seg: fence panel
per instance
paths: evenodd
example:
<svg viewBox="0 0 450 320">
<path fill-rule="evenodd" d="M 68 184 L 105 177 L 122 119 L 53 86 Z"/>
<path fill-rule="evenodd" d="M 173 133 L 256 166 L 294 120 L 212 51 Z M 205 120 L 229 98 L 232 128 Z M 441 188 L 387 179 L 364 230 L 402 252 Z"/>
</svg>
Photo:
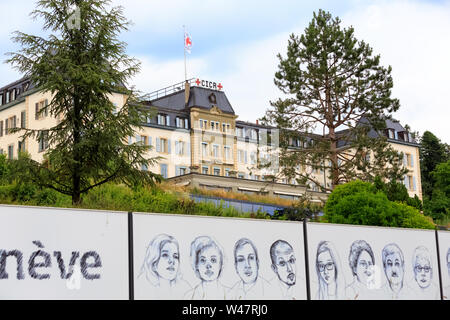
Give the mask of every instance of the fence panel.
<svg viewBox="0 0 450 320">
<path fill-rule="evenodd" d="M 128 262 L 127 213 L 33 207 L 8 206 L 0 205 L 0 300 L 5 299 L 128 299 Z"/>
<path fill-rule="evenodd" d="M 193 216 L 143 214 L 133 213 L 134 243 L 134 277 L 135 299 L 299 299 L 306 299 L 306 286 L 304 266 L 303 228 L 301 223 L 292 222 Z M 244 284 L 253 288 L 244 292 Z"/>
<path fill-rule="evenodd" d="M 399 299 L 440 300 L 440 292 L 435 231 L 429 230 L 406 229 L 308 223 L 307 228 L 311 295 L 311 299 L 367 299 L 371 300 L 386 299 Z"/>
</svg>

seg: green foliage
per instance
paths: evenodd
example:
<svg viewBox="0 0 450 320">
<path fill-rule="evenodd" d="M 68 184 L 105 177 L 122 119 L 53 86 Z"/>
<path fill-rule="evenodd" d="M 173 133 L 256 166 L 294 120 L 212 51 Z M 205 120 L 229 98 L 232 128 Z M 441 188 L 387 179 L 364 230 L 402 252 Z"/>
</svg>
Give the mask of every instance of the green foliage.
<svg viewBox="0 0 450 320">
<path fill-rule="evenodd" d="M 438 164 L 442 163 L 450 159 L 450 153 L 447 146 L 440 141 L 434 134 L 429 131 L 425 131 L 420 140 L 420 162 L 421 174 L 422 190 L 424 197 L 432 197 L 433 190 L 434 188 L 435 180 L 432 174 Z"/>
<path fill-rule="evenodd" d="M 327 170 L 333 188 L 338 184 L 357 179 L 372 181 L 376 175 L 389 179 L 397 179 L 405 173 L 405 169 L 401 167 L 402 156 L 391 147 L 382 133 L 389 114 L 397 110 L 400 105 L 399 100 L 391 97 L 393 85 L 390 66 L 386 68 L 380 65 L 380 55 L 374 55 L 371 47 L 366 42 L 355 39 L 353 27 L 342 28 L 340 19 L 320 9 L 303 33 L 299 36 L 292 34 L 288 41 L 286 58 L 278 54 L 279 63 L 274 82 L 286 97 L 271 103 L 271 107 L 263 118 L 261 122 L 281 128 L 280 139 L 281 154 L 279 159 L 281 170 L 280 174 L 289 178 L 299 177 L 302 184 L 312 182 L 319 186 L 323 185 L 310 170 L 301 170 L 299 164 L 304 168 L 319 167 Z M 290 148 L 292 139 L 298 139 L 301 143 L 301 151 Z M 313 134 L 322 131 L 323 135 Z M 326 190 L 331 188 L 321 186 Z M 369 161 L 367 155 L 372 156 Z"/>
<path fill-rule="evenodd" d="M 16 32 L 13 40 L 22 47 L 17 53 L 8 53 L 11 57 L 8 61 L 20 72 L 26 75 L 41 92 L 52 93 L 52 101 L 40 111 L 62 120 L 46 131 L 19 128 L 14 130 L 23 132 L 22 139 L 30 138 L 45 139 L 50 146 L 45 155 L 47 161 L 39 163 L 28 158 L 22 158 L 23 175 L 27 174 L 34 184 L 53 189 L 63 194 L 70 195 L 74 204 L 81 202 L 81 195 L 98 186 L 108 182 L 121 182 L 130 185 L 141 183 L 152 185 L 161 179 L 160 175 L 140 170 L 143 165 L 150 167 L 158 160 L 144 156 L 150 147 L 138 143 L 128 144 L 128 137 L 135 137 L 138 130 L 142 128 L 142 119 L 150 115 L 150 111 L 142 106 L 136 92 L 126 87 L 127 83 L 140 69 L 140 64 L 125 53 L 126 44 L 119 40 L 119 33 L 127 30 L 130 22 L 125 19 L 122 7 L 111 7 L 111 0 L 40 0 L 31 15 L 44 21 L 43 29 L 51 33 L 47 38 Z M 110 100 L 111 93 L 121 92 L 126 99 L 125 105 L 118 110 Z M 76 23 L 69 23 L 75 16 Z"/>
<path fill-rule="evenodd" d="M 198 215 L 230 217 L 255 218 L 262 219 L 271 219 L 265 212 L 260 211 L 253 213 L 242 212 L 232 207 L 226 208 L 223 203 L 217 206 L 213 203 L 207 202 L 203 202 L 197 203 L 184 194 L 164 191 L 158 188 L 151 188 L 144 186 L 133 188 L 127 186 L 110 183 L 104 184 L 84 195 L 82 204 L 73 206 L 71 201 L 71 197 L 48 188 L 40 189 L 36 186 L 29 183 L 17 183 L 10 185 L 0 186 L 0 203 L 9 204 L 20 204 L 59 207 L 69 207 L 118 211 L 148 212 L 159 213 L 168 213 Z"/>
<path fill-rule="evenodd" d="M 324 208 L 325 213 L 324 218 L 327 222 L 334 223 L 362 225 L 384 226 L 391 227 L 417 228 L 434 229 L 434 225 L 428 218 L 424 216 L 416 209 L 405 204 L 390 201 L 384 192 L 377 190 L 373 184 L 359 181 L 353 181 L 343 185 L 337 186 L 330 196 Z"/>
<path fill-rule="evenodd" d="M 427 197 L 424 200 L 425 213 L 430 216 L 436 220 L 447 220 L 450 216 L 450 160 L 449 160 L 436 166 L 434 171 L 431 172 L 431 176 L 434 180 L 434 188 L 432 193 L 431 198 Z"/>
<path fill-rule="evenodd" d="M 414 197 L 410 197 L 408 192 L 404 184 L 393 180 L 387 183 L 383 182 L 381 178 L 377 176 L 374 181 L 374 185 L 377 191 L 381 191 L 385 194 L 390 201 L 401 202 L 413 207 L 421 211 L 423 207 L 422 201 L 415 195 Z"/>
</svg>

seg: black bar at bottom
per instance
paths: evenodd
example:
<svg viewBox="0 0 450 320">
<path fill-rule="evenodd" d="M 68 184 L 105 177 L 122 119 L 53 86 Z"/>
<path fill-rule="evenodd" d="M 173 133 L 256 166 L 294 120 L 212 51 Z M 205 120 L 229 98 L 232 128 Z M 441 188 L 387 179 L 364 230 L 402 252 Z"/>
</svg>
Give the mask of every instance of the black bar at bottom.
<svg viewBox="0 0 450 320">
<path fill-rule="evenodd" d="M 129 265 L 129 300 L 134 300 L 134 279 L 133 248 L 133 216 L 132 212 L 128 212 L 128 243 Z"/>
</svg>

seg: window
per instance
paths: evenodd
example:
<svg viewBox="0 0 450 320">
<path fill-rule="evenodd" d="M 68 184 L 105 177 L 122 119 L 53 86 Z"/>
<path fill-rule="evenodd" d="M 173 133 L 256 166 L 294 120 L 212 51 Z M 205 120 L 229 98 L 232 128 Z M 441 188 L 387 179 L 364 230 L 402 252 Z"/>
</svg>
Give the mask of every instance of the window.
<svg viewBox="0 0 450 320">
<path fill-rule="evenodd" d="M 208 143 L 204 142 L 202 142 L 202 156 L 205 157 L 207 156 Z"/>
<path fill-rule="evenodd" d="M 244 137 L 244 136 L 243 132 L 244 134 L 243 128 L 239 127 L 236 127 L 236 136 L 240 137 Z"/>
<path fill-rule="evenodd" d="M 38 141 L 39 143 L 39 147 L 38 152 L 40 152 L 45 151 L 48 147 L 48 131 L 41 131 L 39 135 Z"/>
<path fill-rule="evenodd" d="M 148 171 L 148 166 L 146 164 L 142 164 L 141 166 L 141 170 L 144 171 Z"/>
<path fill-rule="evenodd" d="M 184 118 L 176 117 L 176 126 L 179 128 L 186 128 L 187 130 L 188 126 L 188 119 Z"/>
<path fill-rule="evenodd" d="M 213 172 L 214 175 L 216 176 L 220 176 L 220 168 L 216 167 L 214 167 Z"/>
<path fill-rule="evenodd" d="M 213 156 L 216 158 L 220 157 L 219 156 L 219 145 L 215 144 L 213 146 Z"/>
<path fill-rule="evenodd" d="M 4 120 L 0 121 L 0 137 L 4 136 L 3 135 L 3 121 Z"/>
<path fill-rule="evenodd" d="M 247 151 L 242 150 L 238 150 L 238 162 L 241 163 L 247 163 Z"/>
<path fill-rule="evenodd" d="M 0 94 L 0 106 L 3 105 L 3 94 Z"/>
<path fill-rule="evenodd" d="M 26 126 L 26 111 L 22 111 L 21 114 L 21 128 L 25 128 Z"/>
<path fill-rule="evenodd" d="M 38 120 L 43 118 L 44 117 L 48 116 L 48 107 L 47 109 L 48 104 L 48 100 L 46 99 L 35 104 L 35 119 Z M 44 109 L 44 111 L 42 112 L 40 111 Z"/>
<path fill-rule="evenodd" d="M 25 152 L 25 142 L 23 141 L 19 141 L 18 144 L 18 152 Z"/>
<path fill-rule="evenodd" d="M 256 164 L 256 160 L 257 156 L 256 152 L 251 152 L 250 157 L 250 162 L 252 165 Z"/>
<path fill-rule="evenodd" d="M 13 159 L 14 153 L 14 145 L 9 145 L 8 148 L 8 159 L 11 159 L 9 160 Z"/>
<path fill-rule="evenodd" d="M 138 142 L 143 145 L 147 145 L 149 144 L 148 141 L 149 141 L 148 136 L 144 135 L 140 135 L 142 136 L 137 136 L 137 142 Z"/>
<path fill-rule="evenodd" d="M 231 147 L 229 146 L 224 146 L 224 154 L 225 160 L 231 160 Z"/>
<path fill-rule="evenodd" d="M 162 177 L 166 179 L 168 178 L 168 168 L 167 164 L 160 164 L 161 174 Z"/>
<path fill-rule="evenodd" d="M 199 126 L 202 130 L 206 130 L 207 128 L 207 120 L 201 119 L 199 119 Z"/>
<path fill-rule="evenodd" d="M 170 116 L 168 115 L 162 114 L 158 114 L 157 117 L 157 124 L 159 125 L 170 126 Z"/>
<path fill-rule="evenodd" d="M 14 89 L 12 90 L 11 91 L 11 101 L 14 101 L 16 98 L 16 90 Z"/>
<path fill-rule="evenodd" d="M 175 153 L 178 155 L 184 155 L 185 153 L 185 142 L 183 141 L 175 141 Z"/>
<path fill-rule="evenodd" d="M 257 140 L 257 130 L 255 129 L 251 129 L 250 132 L 250 138 L 254 140 Z"/>
<path fill-rule="evenodd" d="M 6 93 L 6 99 L 5 103 L 8 104 L 10 101 L 10 93 L 8 90 Z"/>
<path fill-rule="evenodd" d="M 170 153 L 170 140 L 168 140 L 164 138 L 157 138 L 157 151 L 163 153 Z M 159 144 L 159 148 L 158 149 L 158 144 Z M 158 142 L 159 140 L 159 143 Z"/>
<path fill-rule="evenodd" d="M 243 179 L 245 178 L 245 174 L 243 173 L 238 173 L 238 178 Z"/>
<path fill-rule="evenodd" d="M 186 167 L 180 167 L 179 170 L 179 175 L 185 175 L 186 173 Z"/>
<path fill-rule="evenodd" d="M 202 169 L 202 174 L 208 174 L 208 167 L 207 166 L 203 166 Z"/>
<path fill-rule="evenodd" d="M 11 132 L 8 131 L 13 128 L 16 128 L 16 116 L 13 116 L 5 120 L 5 135 L 7 135 Z"/>
<path fill-rule="evenodd" d="M 227 168 L 225 168 L 225 176 L 228 177 L 230 176 L 230 173 L 231 169 Z"/>
</svg>

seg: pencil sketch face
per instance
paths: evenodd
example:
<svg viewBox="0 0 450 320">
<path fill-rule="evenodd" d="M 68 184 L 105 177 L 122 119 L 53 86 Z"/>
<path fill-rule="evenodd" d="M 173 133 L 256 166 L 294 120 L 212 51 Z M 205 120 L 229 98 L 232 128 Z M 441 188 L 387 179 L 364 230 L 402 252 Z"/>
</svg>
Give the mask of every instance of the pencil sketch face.
<svg viewBox="0 0 450 320">
<path fill-rule="evenodd" d="M 242 246 L 236 249 L 236 257 L 235 257 L 237 273 L 244 283 L 251 283 L 256 281 L 258 274 L 258 267 L 256 254 L 252 246 L 248 242 Z"/>
<path fill-rule="evenodd" d="M 390 284 L 392 284 L 397 285 L 402 283 L 403 279 L 404 271 L 403 267 L 404 268 L 402 260 L 400 254 L 397 252 L 395 252 L 391 254 L 386 256 L 385 271 L 386 276 Z"/>
<path fill-rule="evenodd" d="M 327 250 L 325 251 L 320 253 L 317 258 L 318 267 L 320 274 L 321 278 L 328 284 L 333 283 L 335 280 L 335 266 L 329 251 Z"/>
<path fill-rule="evenodd" d="M 273 270 L 277 273 L 279 279 L 290 287 L 296 283 L 296 266 L 295 262 L 296 260 L 292 248 L 288 244 L 284 243 L 279 243 L 275 250 L 275 255 L 274 259 L 275 265 L 273 263 L 272 266 Z"/>
<path fill-rule="evenodd" d="M 169 280 L 174 280 L 177 274 L 179 265 L 179 253 L 176 244 L 170 242 L 166 242 L 161 249 L 161 254 L 159 259 L 156 264 L 156 271 L 158 275 L 162 278 Z"/>
<path fill-rule="evenodd" d="M 198 256 L 198 260 L 197 269 L 201 279 L 204 281 L 213 281 L 217 279 L 220 273 L 222 265 L 221 256 L 217 249 L 212 246 L 208 246 L 199 252 Z"/>
<path fill-rule="evenodd" d="M 432 270 L 430 262 L 427 258 L 423 257 L 417 256 L 414 268 L 415 279 L 419 286 L 424 289 L 428 287 L 431 283 L 431 278 Z"/>
<path fill-rule="evenodd" d="M 368 284 L 370 280 L 374 270 L 373 271 L 374 266 L 372 258 L 369 253 L 365 250 L 363 250 L 359 256 L 357 261 L 356 268 L 356 274 L 358 281 L 366 285 Z"/>
</svg>

